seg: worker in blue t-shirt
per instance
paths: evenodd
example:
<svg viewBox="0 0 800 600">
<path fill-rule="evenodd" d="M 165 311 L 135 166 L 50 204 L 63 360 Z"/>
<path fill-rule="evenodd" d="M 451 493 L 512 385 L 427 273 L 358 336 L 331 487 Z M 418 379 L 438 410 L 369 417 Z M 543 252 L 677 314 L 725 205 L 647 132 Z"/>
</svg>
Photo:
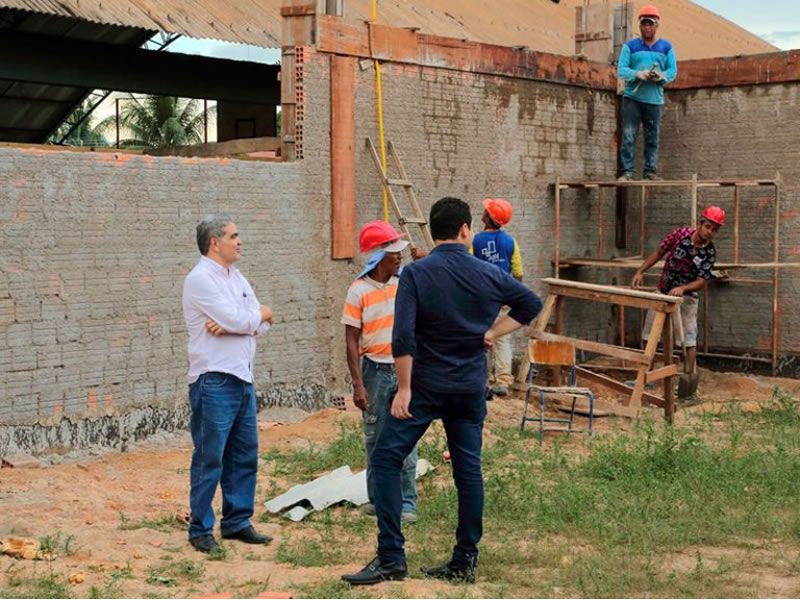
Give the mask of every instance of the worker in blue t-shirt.
<svg viewBox="0 0 800 600">
<path fill-rule="evenodd" d="M 639 22 L 641 37 L 629 41 L 623 46 L 618 62 L 617 77 L 625 83 L 622 110 L 622 136 L 620 144 L 621 181 L 631 180 L 634 176 L 636 141 L 641 123 L 644 133 L 644 160 L 643 175 L 645 179 L 657 180 L 661 179 L 657 174 L 660 124 L 664 100 L 664 85 L 673 82 L 677 75 L 677 63 L 672 45 L 666 39 L 658 39 L 656 35 L 661 16 L 655 6 L 647 5 L 639 13 Z"/>
<path fill-rule="evenodd" d="M 518 243 L 512 236 L 502 229 L 512 219 L 513 209 L 510 203 L 502 199 L 484 199 L 483 203 L 484 211 L 482 217 L 484 230 L 474 236 L 471 252 L 477 258 L 495 265 L 521 282 L 523 277 L 522 261 Z M 491 392 L 496 396 L 506 396 L 513 381 L 512 364 L 513 352 L 511 334 L 495 339 L 493 351 L 494 357 L 493 366 L 490 370 L 490 378 Z M 502 307 L 500 317 L 508 313 L 508 307 Z"/>
</svg>

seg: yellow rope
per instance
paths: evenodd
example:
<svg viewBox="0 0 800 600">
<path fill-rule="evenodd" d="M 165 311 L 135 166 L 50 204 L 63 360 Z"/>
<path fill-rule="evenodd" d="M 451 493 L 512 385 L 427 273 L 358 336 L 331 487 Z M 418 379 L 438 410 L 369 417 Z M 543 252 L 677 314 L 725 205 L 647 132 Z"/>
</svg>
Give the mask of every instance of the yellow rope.
<svg viewBox="0 0 800 600">
<path fill-rule="evenodd" d="M 377 111 L 379 134 L 380 153 L 384 177 L 387 173 L 387 163 L 383 114 L 382 97 L 382 79 L 379 61 L 375 58 L 374 63 L 376 75 Z M 389 222 L 388 195 L 385 185 L 383 191 L 383 205 L 384 221 Z M 377 0 L 372 0 L 372 22 L 377 22 Z"/>
</svg>

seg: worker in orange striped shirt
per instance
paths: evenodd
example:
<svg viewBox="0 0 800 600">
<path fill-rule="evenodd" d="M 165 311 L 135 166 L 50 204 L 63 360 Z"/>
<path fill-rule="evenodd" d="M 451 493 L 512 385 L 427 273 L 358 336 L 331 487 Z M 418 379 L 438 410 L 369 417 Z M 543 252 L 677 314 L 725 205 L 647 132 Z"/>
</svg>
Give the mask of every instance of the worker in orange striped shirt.
<svg viewBox="0 0 800 600">
<path fill-rule="evenodd" d="M 374 516 L 374 484 L 370 459 L 378 434 L 389 415 L 392 402 L 397 390 L 397 382 L 391 344 L 394 321 L 394 305 L 399 281 L 398 277 L 401 261 L 401 252 L 409 243 L 400 232 L 384 221 L 379 220 L 366 223 L 358 234 L 361 254 L 371 253 L 366 265 L 348 290 L 341 321 L 345 326 L 347 360 L 353 386 L 353 402 L 362 411 L 367 461 L 367 488 L 369 499 L 364 511 Z M 417 494 L 415 480 L 417 457 L 416 446 L 404 461 L 402 472 L 402 506 L 401 521 L 415 523 Z"/>
</svg>

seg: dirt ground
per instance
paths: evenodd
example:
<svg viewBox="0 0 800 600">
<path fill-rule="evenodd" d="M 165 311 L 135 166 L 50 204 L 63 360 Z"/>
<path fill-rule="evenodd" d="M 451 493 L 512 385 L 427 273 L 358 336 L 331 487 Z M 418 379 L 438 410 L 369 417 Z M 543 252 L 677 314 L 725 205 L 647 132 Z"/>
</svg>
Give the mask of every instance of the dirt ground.
<svg viewBox="0 0 800 600">
<path fill-rule="evenodd" d="M 52 565 L 58 573 L 83 575 L 83 581 L 72 586 L 72 596 L 88 597 L 92 585 L 102 589 L 112 571 L 130 566 L 134 578 L 122 581 L 121 593 L 127 597 L 206 594 L 235 590 L 247 582 L 257 591 L 292 591 L 296 586 L 360 568 L 371 556 L 353 556 L 353 564 L 328 568 L 304 568 L 275 562 L 276 543 L 266 547 L 227 543 L 228 552 L 234 555 L 233 560 L 207 561 L 187 544 L 185 532 L 176 528 L 166 533 L 149 529 L 121 530 L 122 520 L 158 519 L 186 512 L 191 444 L 188 434 L 182 433 L 140 446 L 131 452 L 71 459 L 39 467 L 5 468 L 0 471 L 0 538 L 11 535 L 34 538 L 58 534 L 71 538 L 72 555 L 59 556 Z M 330 442 L 338 436 L 340 419 L 359 420 L 359 412 L 351 406 L 345 411 L 328 409 L 311 414 L 282 408 L 261 413 L 260 452 Z M 745 410 L 756 410 L 759 402 L 769 400 L 776 385 L 793 394 L 800 394 L 800 381 L 703 371 L 699 394 L 703 402 L 677 414 L 679 421 L 698 411 L 717 410 L 726 403 L 741 402 Z M 205 573 L 201 583 L 170 588 L 147 583 L 148 569 L 168 558 L 174 562 L 184 558 L 203 562 Z M 517 426 L 522 410 L 522 392 L 490 404 L 487 436 L 495 426 Z M 8 588 L 9 574 L 35 570 L 42 575 L 49 567 L 43 561 L 23 561 L 0 555 L 0 589 Z M 406 595 L 434 597 L 450 588 L 448 584 L 409 579 L 404 585 Z M 782 596 L 783 583 L 765 572 L 761 593 Z M 629 429 L 631 421 L 615 418 L 598 419 L 598 430 Z M 280 539 L 284 525 L 277 518 L 265 523 L 256 523 L 259 530 Z M 266 472 L 260 472 L 256 518 L 264 512 L 262 502 L 270 485 Z M 364 540 L 365 547 L 373 547 L 373 536 Z"/>
</svg>

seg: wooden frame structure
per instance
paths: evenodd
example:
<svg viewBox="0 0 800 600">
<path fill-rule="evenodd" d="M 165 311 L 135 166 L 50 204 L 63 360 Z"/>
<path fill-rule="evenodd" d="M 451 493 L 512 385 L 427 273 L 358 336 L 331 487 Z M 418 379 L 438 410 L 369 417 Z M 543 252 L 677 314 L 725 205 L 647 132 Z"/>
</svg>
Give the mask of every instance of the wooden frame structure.
<svg viewBox="0 0 800 600">
<path fill-rule="evenodd" d="M 531 337 L 538 340 L 570 342 L 577 349 L 620 359 L 635 364 L 636 377 L 634 388 L 607 376 L 595 372 L 586 365 L 576 367 L 578 376 L 617 392 L 629 395 L 626 404 L 612 408 L 615 414 L 634 418 L 639 416 L 643 401 L 664 408 L 665 418 L 671 423 L 674 415 L 674 377 L 678 372 L 678 365 L 673 362 L 671 314 L 679 310 L 683 298 L 619 287 L 586 283 L 554 278 L 546 278 L 542 280 L 549 288 L 544 306 L 531 331 Z M 648 342 L 643 350 L 569 337 L 562 335 L 564 302 L 567 297 L 652 310 L 656 312 Z M 645 385 L 661 380 L 665 383 L 663 397 L 645 391 Z M 663 336 L 663 367 L 653 368 L 658 343 Z M 556 316 L 552 333 L 547 330 L 551 316 Z"/>
<path fill-rule="evenodd" d="M 733 229 L 733 263 L 717 263 L 716 268 L 729 270 L 750 269 L 764 269 L 773 271 L 771 280 L 751 278 L 724 278 L 725 282 L 755 285 L 771 285 L 772 311 L 770 334 L 770 358 L 711 352 L 708 301 L 707 294 L 703 294 L 703 331 L 701 356 L 762 362 L 770 364 L 774 374 L 777 370 L 779 343 L 779 289 L 781 268 L 800 268 L 799 262 L 780 263 L 780 211 L 781 183 L 779 174 L 773 179 L 746 180 L 742 179 L 700 180 L 695 173 L 690 180 L 592 181 L 563 181 L 557 176 L 554 188 L 555 210 L 554 276 L 559 279 L 562 268 L 582 266 L 598 268 L 636 270 L 646 257 L 645 245 L 646 237 L 646 214 L 648 190 L 652 188 L 690 188 L 690 221 L 693 227 L 697 224 L 698 190 L 710 188 L 732 188 L 734 194 Z M 587 258 L 565 258 L 561 256 L 561 213 L 562 191 L 569 189 L 597 190 L 598 194 L 598 203 L 603 204 L 603 191 L 608 188 L 639 189 L 639 256 L 621 259 Z M 772 187 L 774 195 L 772 242 L 772 262 L 740 263 L 740 216 L 741 206 L 740 189 L 750 187 Z M 624 305 L 619 306 L 620 345 L 625 346 L 625 317 Z M 597 254 L 604 255 L 604 224 L 602 218 L 599 224 L 600 234 Z M 764 352 L 763 350 L 743 349 L 743 352 Z"/>
</svg>

